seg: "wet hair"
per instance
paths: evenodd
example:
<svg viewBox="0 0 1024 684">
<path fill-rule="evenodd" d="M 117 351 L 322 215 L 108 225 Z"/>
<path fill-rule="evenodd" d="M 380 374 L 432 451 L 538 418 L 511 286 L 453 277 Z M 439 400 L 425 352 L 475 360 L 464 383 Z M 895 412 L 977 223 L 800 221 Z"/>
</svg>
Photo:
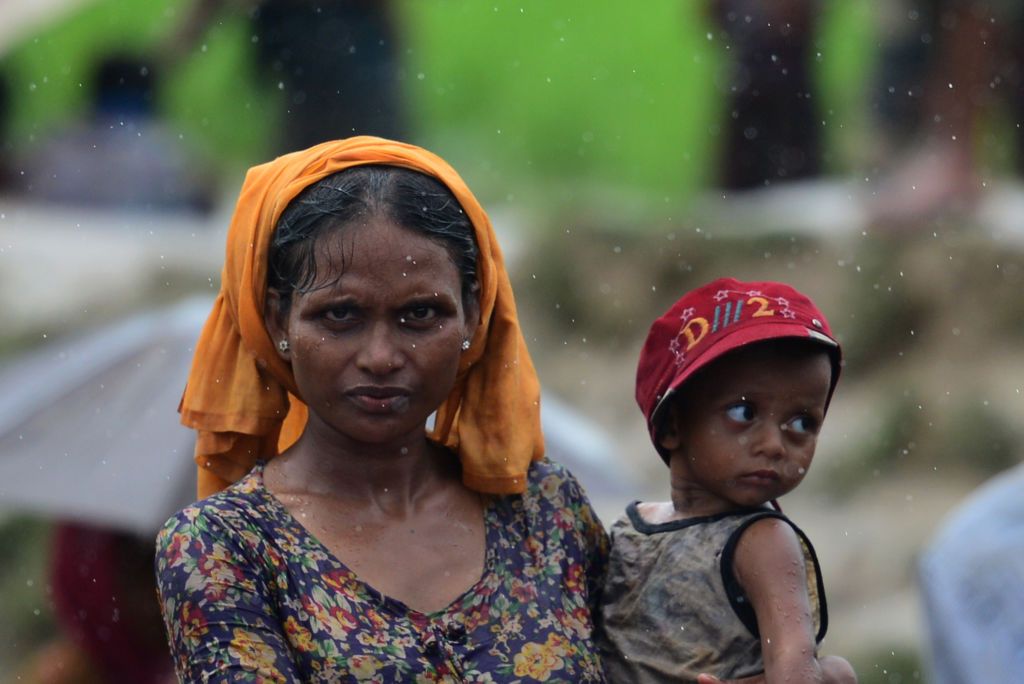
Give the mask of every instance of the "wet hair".
<svg viewBox="0 0 1024 684">
<path fill-rule="evenodd" d="M 438 180 L 425 174 L 401 167 L 382 165 L 365 165 L 350 168 L 322 179 L 303 190 L 286 208 L 279 219 L 269 250 L 268 287 L 281 293 L 283 305 L 287 307 L 293 292 L 306 292 L 329 284 L 320 281 L 317 269 L 317 249 L 320 238 L 332 231 L 343 229 L 354 221 L 376 216 L 389 219 L 398 225 L 421 234 L 444 247 L 459 271 L 464 299 L 475 296 L 478 248 L 472 223 L 449 188 Z"/>
</svg>

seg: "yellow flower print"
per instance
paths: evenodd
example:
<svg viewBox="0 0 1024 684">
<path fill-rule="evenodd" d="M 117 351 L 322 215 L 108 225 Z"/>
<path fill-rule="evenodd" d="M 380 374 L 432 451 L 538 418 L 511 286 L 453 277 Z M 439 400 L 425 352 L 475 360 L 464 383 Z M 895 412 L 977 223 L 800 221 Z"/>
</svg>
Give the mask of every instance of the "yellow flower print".
<svg viewBox="0 0 1024 684">
<path fill-rule="evenodd" d="M 271 677 L 270 681 L 284 681 L 278 677 L 274 677 L 274 669 L 275 653 L 273 648 L 261 640 L 258 635 L 245 630 L 236 628 L 233 632 L 233 637 L 228 648 L 229 655 L 238 661 L 241 666 L 250 671 L 257 672 L 262 675 Z"/>
<path fill-rule="evenodd" d="M 316 649 L 313 639 L 312 633 L 292 616 L 290 616 L 285 620 L 284 627 L 290 643 L 296 650 L 304 652 L 312 652 Z"/>
<path fill-rule="evenodd" d="M 358 680 L 362 681 L 370 679 L 375 676 L 382 665 L 381 661 L 374 656 L 368 655 L 354 655 L 348 660 L 350 673 Z"/>
<path fill-rule="evenodd" d="M 560 489 L 564 481 L 561 477 L 555 474 L 551 474 L 544 478 L 540 484 L 540 490 L 543 496 L 548 499 L 553 499 L 560 494 Z"/>
<path fill-rule="evenodd" d="M 544 644 L 534 643 L 526 643 L 519 653 L 514 656 L 514 674 L 518 677 L 528 677 L 540 681 L 546 681 L 550 676 L 552 671 L 564 668 L 564 660 L 556 653 L 549 635 L 548 641 Z"/>
</svg>

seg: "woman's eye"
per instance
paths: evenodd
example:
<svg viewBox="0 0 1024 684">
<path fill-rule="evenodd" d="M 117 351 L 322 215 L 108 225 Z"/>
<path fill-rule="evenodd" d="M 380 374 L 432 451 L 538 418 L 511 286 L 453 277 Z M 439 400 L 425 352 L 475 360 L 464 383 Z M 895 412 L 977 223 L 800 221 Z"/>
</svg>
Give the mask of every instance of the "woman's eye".
<svg viewBox="0 0 1024 684">
<path fill-rule="evenodd" d="M 726 410 L 726 415 L 731 419 L 738 422 L 749 422 L 753 420 L 755 416 L 754 407 L 747 403 L 738 403 L 728 407 Z"/>
<path fill-rule="evenodd" d="M 788 423 L 788 428 L 795 432 L 803 434 L 813 434 L 817 432 L 818 422 L 809 416 L 797 416 Z"/>
<path fill-rule="evenodd" d="M 433 306 L 425 305 L 419 305 L 409 308 L 403 317 L 405 319 L 412 322 L 420 322 L 432 320 L 436 315 L 436 310 Z"/>
<path fill-rule="evenodd" d="M 354 311 L 352 307 L 346 306 L 337 306 L 326 310 L 324 313 L 325 318 L 331 321 L 339 322 L 351 320 L 354 316 Z"/>
</svg>

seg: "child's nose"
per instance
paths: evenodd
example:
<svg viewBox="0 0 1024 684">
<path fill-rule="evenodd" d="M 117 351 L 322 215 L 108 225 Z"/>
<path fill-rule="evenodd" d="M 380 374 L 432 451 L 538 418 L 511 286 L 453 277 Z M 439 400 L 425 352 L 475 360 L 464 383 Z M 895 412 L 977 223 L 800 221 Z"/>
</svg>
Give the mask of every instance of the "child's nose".
<svg viewBox="0 0 1024 684">
<path fill-rule="evenodd" d="M 756 440 L 754 445 L 755 449 L 755 455 L 772 459 L 778 459 L 783 457 L 785 453 L 785 438 L 783 426 L 774 423 L 774 421 L 764 421 L 757 432 Z"/>
</svg>

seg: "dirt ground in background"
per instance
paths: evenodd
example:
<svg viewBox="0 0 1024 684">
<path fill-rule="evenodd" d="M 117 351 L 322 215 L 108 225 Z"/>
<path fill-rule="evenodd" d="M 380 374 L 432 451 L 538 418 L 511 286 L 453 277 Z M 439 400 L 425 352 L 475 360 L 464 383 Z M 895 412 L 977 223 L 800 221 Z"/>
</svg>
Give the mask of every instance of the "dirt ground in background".
<svg viewBox="0 0 1024 684">
<path fill-rule="evenodd" d="M 920 651 L 924 642 L 924 627 L 915 589 L 915 558 L 942 519 L 980 479 L 951 472 L 885 473 L 847 497 L 836 497 L 827 484 L 848 441 L 856 436 L 881 395 L 889 391 L 886 372 L 875 371 L 869 378 L 841 384 L 824 431 L 814 467 L 804 487 L 784 499 L 783 505 L 815 542 L 823 568 L 830 601 L 831 624 L 824 650 L 856 658 L 897 650 Z M 215 289 L 223 251 L 224 213 L 201 222 L 184 217 L 130 217 L 47 210 L 0 201 L 0 302 L 7 318 L 6 345 L 23 345 L 105 321 L 141 307 L 197 290 L 208 292 Z M 544 386 L 597 423 L 611 438 L 621 459 L 637 477 L 637 490 L 603 495 L 593 503 L 608 525 L 630 499 L 662 498 L 667 491 L 664 468 L 652 450 L 633 398 L 634 370 L 640 341 L 649 321 L 629 321 L 630 334 L 616 336 L 610 344 L 564 324 L 556 301 L 520 295 L 519 305 L 528 342 Z M 1022 360 L 1006 350 L 1005 362 L 1016 366 L 989 373 L 987 384 L 995 401 L 1017 392 L 1016 404 L 1004 407 L 1019 416 Z M 519 236 L 507 250 L 520 279 L 533 270 L 532 254 Z M 976 368 L 966 366 L 943 376 L 943 383 L 978 382 Z M 841 303 L 842 293 L 829 293 L 825 299 Z M 926 350 L 915 357 L 927 361 Z"/>
</svg>

